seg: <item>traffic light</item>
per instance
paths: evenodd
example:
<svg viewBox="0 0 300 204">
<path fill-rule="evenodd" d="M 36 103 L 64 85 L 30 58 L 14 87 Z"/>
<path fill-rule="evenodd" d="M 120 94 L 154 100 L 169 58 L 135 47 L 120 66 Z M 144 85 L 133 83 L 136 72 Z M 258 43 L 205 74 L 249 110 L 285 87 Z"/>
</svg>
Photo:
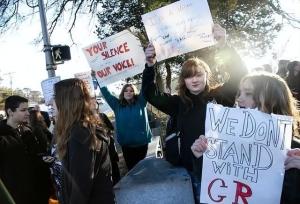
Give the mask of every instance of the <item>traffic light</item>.
<svg viewBox="0 0 300 204">
<path fill-rule="evenodd" d="M 52 47 L 52 54 L 54 62 L 55 63 L 63 63 L 63 62 L 71 59 L 70 47 L 66 45 L 56 45 Z"/>
</svg>

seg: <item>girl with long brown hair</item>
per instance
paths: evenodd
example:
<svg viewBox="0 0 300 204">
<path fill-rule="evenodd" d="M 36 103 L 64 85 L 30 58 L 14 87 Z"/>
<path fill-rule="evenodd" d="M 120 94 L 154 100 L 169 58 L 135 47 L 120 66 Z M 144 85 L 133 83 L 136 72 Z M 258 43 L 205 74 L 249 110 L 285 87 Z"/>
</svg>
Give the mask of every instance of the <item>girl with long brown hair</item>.
<svg viewBox="0 0 300 204">
<path fill-rule="evenodd" d="M 296 100 L 293 96 L 292 93 L 284 79 L 277 75 L 265 72 L 256 72 L 256 73 L 247 75 L 241 80 L 236 100 L 238 107 L 245 108 L 256 108 L 261 111 L 269 114 L 273 113 L 274 114 L 292 116 L 294 120 L 294 135 L 291 148 L 300 148 L 299 131 L 298 125 L 300 121 L 299 108 Z M 299 155 L 297 155 L 298 149 L 294 149 L 289 152 L 285 164 L 286 169 L 281 200 L 282 204 L 297 203 L 300 199 L 299 195 L 300 170 L 294 168 L 300 165 Z M 207 148 L 207 140 L 202 136 L 192 144 L 191 149 L 195 157 L 200 158 Z"/>
<path fill-rule="evenodd" d="M 154 82 L 154 78 L 155 74 L 154 70 L 156 62 L 156 53 L 154 48 L 151 44 L 145 49 L 146 60 L 147 64 L 143 73 L 143 80 L 144 94 L 147 101 L 154 106 L 165 113 L 177 119 L 177 131 L 180 137 L 180 158 L 179 164 L 187 169 L 192 176 L 195 171 L 195 167 L 193 164 L 194 158 L 190 148 L 193 143 L 199 136 L 205 132 L 205 122 L 206 106 L 208 102 L 214 100 L 220 104 L 232 106 L 234 103 L 237 87 L 240 80 L 247 72 L 247 70 L 240 58 L 233 49 L 225 45 L 225 30 L 218 25 L 214 25 L 213 30 L 214 37 L 222 43 L 219 45 L 228 56 L 227 63 L 224 67 L 225 71 L 229 73 L 230 77 L 228 81 L 214 88 L 211 83 L 212 81 L 210 68 L 203 60 L 194 57 L 189 59 L 184 62 L 179 76 L 178 95 L 172 95 L 161 93 L 157 88 Z M 198 178 L 193 179 L 193 183 L 195 184 L 194 192 L 198 197 L 198 184 L 201 179 L 198 174 Z M 202 169 L 202 161 L 199 161 L 198 168 Z"/>
<path fill-rule="evenodd" d="M 54 90 L 55 94 L 54 101 L 54 106 L 57 110 L 57 120 L 55 130 L 58 153 L 63 165 L 63 198 L 64 204 L 114 203 L 114 197 L 112 189 L 111 172 L 111 167 L 108 149 L 108 139 L 106 135 L 106 131 L 102 126 L 95 116 L 90 105 L 90 98 L 88 90 L 82 80 L 73 78 L 60 81 L 54 85 Z"/>
<path fill-rule="evenodd" d="M 138 93 L 136 87 L 131 84 L 125 84 L 122 89 L 118 98 L 111 94 L 107 87 L 101 87 L 100 89 L 104 98 L 112 109 L 115 115 L 117 140 L 122 148 L 123 155 L 127 166 L 128 170 L 132 169 L 138 162 L 146 157 L 147 152 L 148 148 L 148 144 L 151 140 L 152 135 L 148 119 L 147 110 L 147 103 L 143 96 L 142 92 Z"/>
</svg>

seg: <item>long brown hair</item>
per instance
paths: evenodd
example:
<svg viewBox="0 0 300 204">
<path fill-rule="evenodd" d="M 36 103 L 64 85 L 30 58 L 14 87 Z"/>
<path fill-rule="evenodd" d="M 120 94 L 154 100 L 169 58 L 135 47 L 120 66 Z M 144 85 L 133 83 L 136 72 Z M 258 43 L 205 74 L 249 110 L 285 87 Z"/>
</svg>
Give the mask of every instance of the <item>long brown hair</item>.
<svg viewBox="0 0 300 204">
<path fill-rule="evenodd" d="M 36 110 L 30 110 L 29 113 L 29 117 L 30 125 L 33 126 L 37 125 L 41 126 L 45 128 L 47 128 L 47 125 L 43 116 L 40 111 Z"/>
<path fill-rule="evenodd" d="M 39 142 L 38 148 L 37 150 L 41 153 L 43 153 L 47 151 L 50 147 L 52 138 L 52 135 L 48 129 L 47 125 L 43 116 L 40 111 L 34 109 L 29 111 L 29 126 L 31 127 L 32 131 L 32 132 L 38 140 Z"/>
<path fill-rule="evenodd" d="M 258 109 L 264 112 L 269 113 L 292 116 L 294 119 L 294 130 L 296 130 L 299 122 L 300 122 L 299 109 L 297 100 L 293 97 L 292 93 L 287 84 L 285 80 L 278 75 L 265 72 L 256 73 L 250 74 L 244 77 L 241 81 L 242 82 L 246 80 L 250 81 L 254 88 L 253 93 L 253 99 L 256 104 Z"/>
<path fill-rule="evenodd" d="M 203 94 L 207 94 L 212 88 L 210 84 L 212 80 L 211 73 L 211 71 L 208 65 L 202 60 L 196 57 L 192 57 L 183 63 L 181 72 L 179 76 L 177 90 L 178 88 L 178 93 L 182 101 L 190 107 L 192 107 L 193 103 L 191 99 L 187 94 L 189 91 L 186 86 L 185 81 L 186 78 L 192 77 L 196 75 L 199 72 L 203 70 L 207 75 L 207 80 L 205 88 L 203 92 Z"/>
<path fill-rule="evenodd" d="M 121 105 L 124 106 L 129 105 L 128 101 L 124 98 L 124 93 L 126 89 L 126 88 L 131 87 L 133 89 L 134 93 L 133 100 L 132 98 L 132 103 L 135 103 L 137 101 L 138 97 L 137 88 L 132 84 L 125 84 L 122 88 L 122 89 L 119 96 L 119 100 Z"/>
<path fill-rule="evenodd" d="M 55 127 L 55 131 L 59 157 L 62 159 L 65 156 L 67 144 L 70 137 L 70 132 L 73 125 L 78 122 L 89 129 L 91 133 L 91 143 L 90 145 L 91 149 L 97 149 L 99 146 L 98 141 L 96 135 L 96 126 L 99 122 L 95 116 L 92 109 L 90 105 L 91 101 L 88 89 L 86 88 L 85 84 L 82 80 L 75 78 L 63 80 L 54 85 L 55 99 L 56 106 L 58 111 L 57 115 L 57 119 Z"/>
</svg>

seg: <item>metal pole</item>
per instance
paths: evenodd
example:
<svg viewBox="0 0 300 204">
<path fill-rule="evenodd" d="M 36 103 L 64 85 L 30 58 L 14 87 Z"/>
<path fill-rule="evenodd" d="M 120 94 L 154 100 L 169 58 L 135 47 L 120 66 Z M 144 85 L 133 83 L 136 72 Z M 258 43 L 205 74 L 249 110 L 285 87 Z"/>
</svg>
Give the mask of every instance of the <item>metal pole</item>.
<svg viewBox="0 0 300 204">
<path fill-rule="evenodd" d="M 51 47 L 50 41 L 47 28 L 47 21 L 45 13 L 44 5 L 44 1 L 43 0 L 39 0 L 39 9 L 41 25 L 43 38 L 44 45 L 44 49 L 43 50 L 45 54 L 46 64 L 46 69 L 48 73 L 48 78 L 53 77 L 55 77 L 55 65 L 54 65 L 52 56 Z"/>
<path fill-rule="evenodd" d="M 11 91 L 11 95 L 13 95 L 12 82 L 13 84 L 12 79 L 12 75 L 10 73 L 9 78 L 10 76 L 10 85 Z"/>
</svg>

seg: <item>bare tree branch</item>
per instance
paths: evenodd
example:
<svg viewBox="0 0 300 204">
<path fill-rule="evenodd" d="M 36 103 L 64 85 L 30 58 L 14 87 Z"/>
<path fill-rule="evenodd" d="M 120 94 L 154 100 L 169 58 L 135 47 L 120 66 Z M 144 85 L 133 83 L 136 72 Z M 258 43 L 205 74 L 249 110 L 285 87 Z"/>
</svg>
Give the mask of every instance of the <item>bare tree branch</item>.
<svg viewBox="0 0 300 204">
<path fill-rule="evenodd" d="M 56 16 L 51 22 L 50 26 L 48 30 L 49 30 L 49 31 L 50 36 L 53 32 L 58 22 L 62 15 L 65 8 L 68 2 L 69 4 L 70 0 L 64 0 L 62 3 L 58 12 L 56 15 Z"/>
<path fill-rule="evenodd" d="M 288 21 L 286 22 L 294 28 L 300 29 L 300 19 L 295 18 L 295 17 L 279 8 L 279 6 L 277 6 L 271 1 L 268 1 L 268 4 L 274 11 L 275 12 L 279 15 L 282 16 L 283 20 L 284 19 Z M 280 2 L 276 1 L 278 4 L 279 5 L 279 3 Z M 297 24 L 299 25 L 296 25 Z"/>
</svg>

